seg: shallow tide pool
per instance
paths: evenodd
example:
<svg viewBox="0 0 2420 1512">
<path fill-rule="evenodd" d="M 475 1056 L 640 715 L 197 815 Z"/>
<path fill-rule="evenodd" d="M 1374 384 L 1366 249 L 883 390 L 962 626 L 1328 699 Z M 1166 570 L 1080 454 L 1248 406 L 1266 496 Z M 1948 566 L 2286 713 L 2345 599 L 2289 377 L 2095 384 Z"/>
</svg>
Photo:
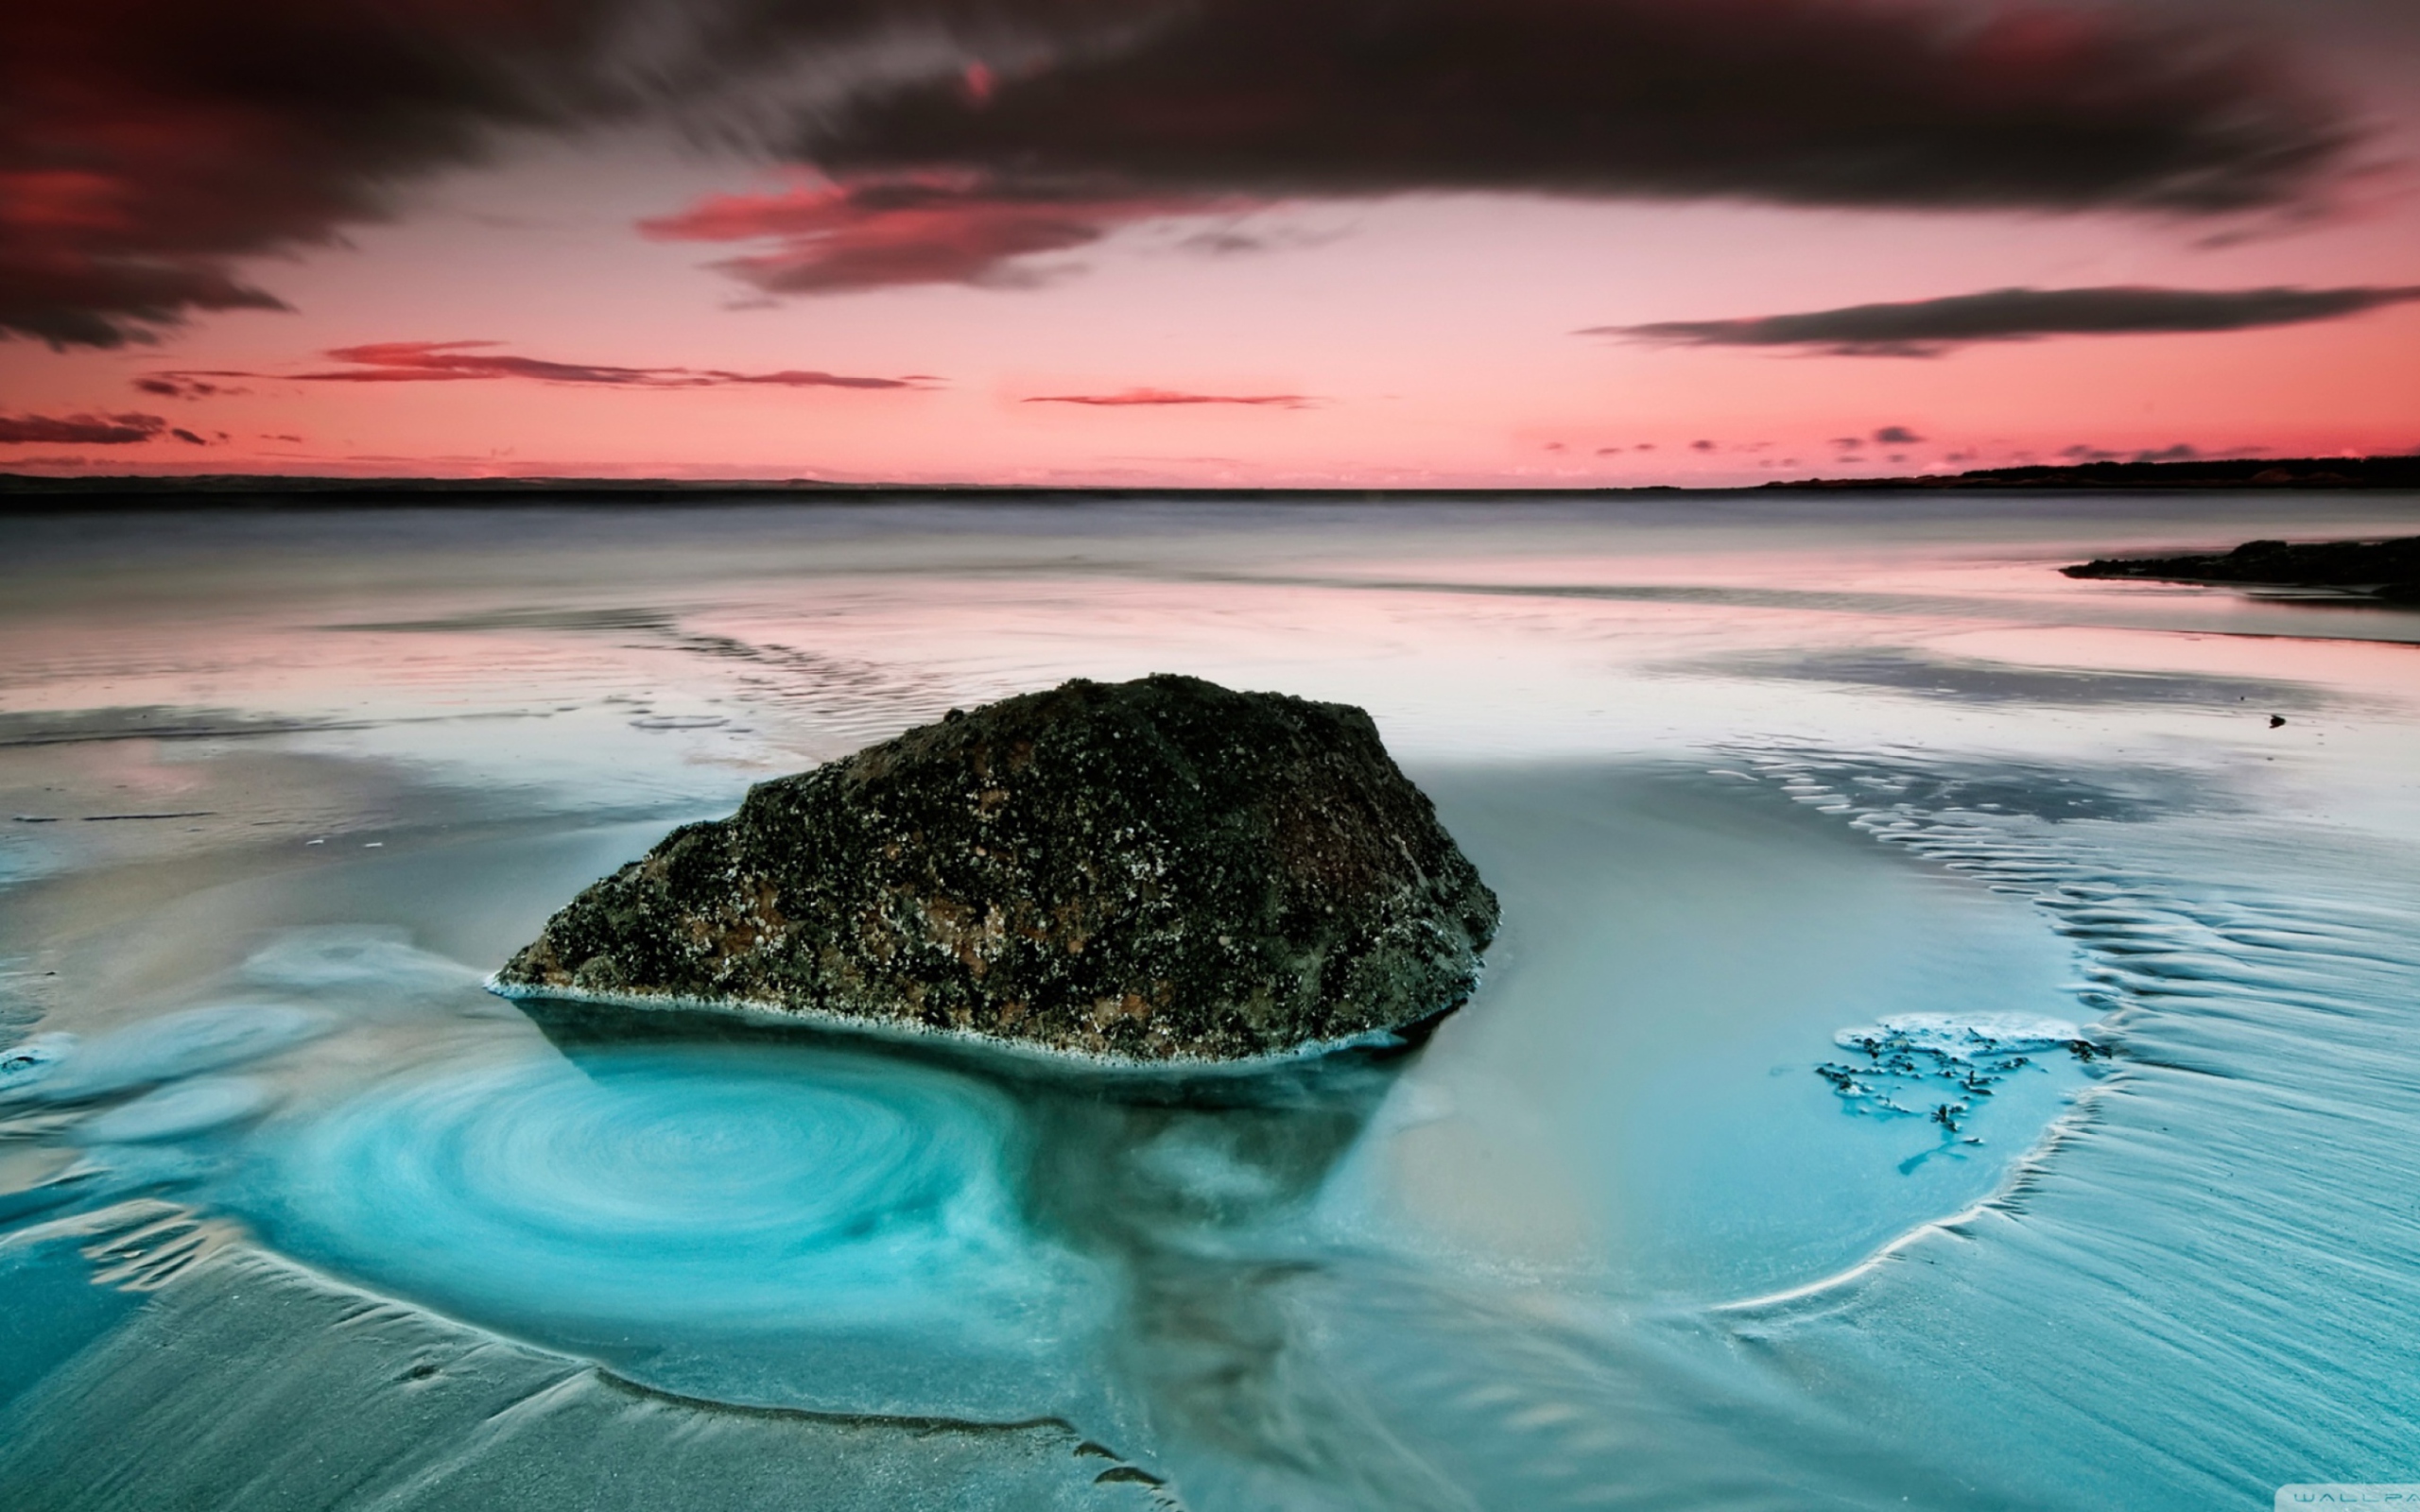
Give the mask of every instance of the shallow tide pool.
<svg viewBox="0 0 2420 1512">
<path fill-rule="evenodd" d="M 458 509 L 0 520 L 0 1497 L 13 1506 L 861 1505 L 1280 1508 L 2264 1506 L 2281 1484 L 2420 1480 L 2410 1376 L 2420 1302 L 2420 612 L 2058 576 L 2057 564 L 2111 552 L 2420 529 L 2411 498 L 2308 495 L 1364 505 Z M 1422 1045 L 1234 1075 L 1099 1077 L 936 1046 L 501 1001 L 479 984 L 573 890 L 747 789 L 964 705 L 1058 681 L 1167 670 L 1364 705 L 1505 904 L 1480 992 Z"/>
</svg>

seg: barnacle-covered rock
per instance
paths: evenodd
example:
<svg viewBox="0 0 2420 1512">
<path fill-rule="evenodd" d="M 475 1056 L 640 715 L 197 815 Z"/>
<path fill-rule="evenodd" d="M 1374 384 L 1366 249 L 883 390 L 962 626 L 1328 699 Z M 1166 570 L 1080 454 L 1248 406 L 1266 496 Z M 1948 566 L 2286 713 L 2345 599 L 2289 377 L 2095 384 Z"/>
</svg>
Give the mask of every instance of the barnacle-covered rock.
<svg viewBox="0 0 2420 1512">
<path fill-rule="evenodd" d="M 491 983 L 506 995 L 770 1010 L 876 1029 L 952 1032 L 1056 1052 L 1150 1062 L 1262 1057 L 1406 1027 L 1449 1011 L 1466 998 L 1497 919 L 1496 902 L 1359 710 L 1164 675 L 1114 685 L 1080 679 L 948 717 L 812 771 L 758 784 L 730 819 L 689 825 L 574 900 Z"/>
</svg>

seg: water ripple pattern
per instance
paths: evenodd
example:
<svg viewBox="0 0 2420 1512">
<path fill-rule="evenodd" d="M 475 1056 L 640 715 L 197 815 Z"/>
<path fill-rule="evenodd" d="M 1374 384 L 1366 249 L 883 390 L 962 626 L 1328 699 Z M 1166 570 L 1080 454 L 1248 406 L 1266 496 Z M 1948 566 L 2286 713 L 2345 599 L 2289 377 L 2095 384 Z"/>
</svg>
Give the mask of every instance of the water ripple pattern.
<svg viewBox="0 0 2420 1512">
<path fill-rule="evenodd" d="M 384 1086 L 273 1143 L 257 1203 L 273 1238 L 298 1254 L 467 1315 L 547 1337 L 572 1332 L 635 1340 L 944 1327 L 951 1334 L 1011 1333 L 1062 1278 L 1019 1225 L 1002 1172 L 1013 1127 L 1000 1100 L 963 1079 L 898 1062 L 822 1052 L 653 1048 L 521 1059 Z"/>
<path fill-rule="evenodd" d="M 2420 1334 L 2420 1175 L 2412 1131 L 2420 1123 L 2420 877 L 2401 842 L 2347 825 L 2233 811 L 2214 801 L 2169 816 L 2124 795 L 1884 760 L 1773 751 L 1750 758 L 1797 798 L 1940 865 L 2031 899 L 2080 952 L 2089 1039 L 2117 1052 L 2100 1091 L 2057 1135 L 2057 1160 L 2031 1162 L 1997 1200 L 1910 1263 L 1877 1269 L 1860 1290 L 1775 1313 L 1764 1345 L 1789 1338 L 1807 1375 L 1864 1368 L 1886 1348 L 1899 1388 L 1862 1400 L 1859 1410 L 1919 1441 L 1962 1443 L 1961 1471 L 2034 1486 L 2042 1504 L 2182 1507 L 2263 1504 L 2282 1484 L 2407 1481 L 2420 1424 L 2410 1388 L 2409 1341 Z M 2030 1459 L 2000 1426 L 2023 1421 L 2028 1441 L 2059 1445 L 2054 1461 Z"/>
</svg>

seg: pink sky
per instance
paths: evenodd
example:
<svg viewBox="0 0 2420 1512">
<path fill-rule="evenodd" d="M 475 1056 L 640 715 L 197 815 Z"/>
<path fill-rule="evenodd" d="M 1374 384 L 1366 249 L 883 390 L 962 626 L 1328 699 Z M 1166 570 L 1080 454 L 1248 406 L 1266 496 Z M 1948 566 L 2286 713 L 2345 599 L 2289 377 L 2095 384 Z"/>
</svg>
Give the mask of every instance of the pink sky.
<svg viewBox="0 0 2420 1512">
<path fill-rule="evenodd" d="M 211 97 L 225 150 L 161 130 L 167 106 L 94 106 L 96 91 L 48 90 L 51 130 L 0 133 L 0 312 L 26 310 L 1 357 L 0 470 L 732 476 L 969 482 L 1572 485 L 1940 471 L 2090 455 L 2399 452 L 2420 449 L 2420 216 L 2412 26 L 2391 7 L 2247 5 L 2283 72 L 2212 81 L 2208 98 L 2152 98 L 2126 129 L 2166 132 L 2179 112 L 2301 100 L 2333 125 L 2294 125 L 2328 153 L 2279 178 L 2250 151 L 2154 180 L 2059 163 L 2049 181 L 1993 142 L 1903 180 L 1810 185 L 1797 132 L 1847 131 L 1826 96 L 1788 99 L 1717 153 L 1699 145 L 1741 107 L 1690 100 L 1663 157 L 1638 154 L 1658 75 L 1606 83 L 1648 96 L 1594 141 L 1596 85 L 1529 135 L 1491 129 L 1563 78 L 1484 80 L 1466 137 L 1353 139 L 1389 69 L 1277 32 L 1270 82 L 1198 71 L 1053 83 L 1068 54 L 970 32 L 955 45 L 1006 60 L 944 70 L 950 90 L 816 142 L 702 128 L 685 106 L 534 123 L 474 119 L 486 161 L 399 161 L 381 136 L 308 180 L 282 181 L 259 164 L 353 128 Z M 1838 344 L 1692 345 L 1577 334 L 1588 328 L 1744 320 L 2022 289 L 2357 291 L 2360 308 L 2244 318 L 2246 326 L 1951 342 L 1926 355 L 1839 354 Z M 2061 111 L 2069 71 L 2118 68 L 2031 10 L 2030 26 L 1945 61 Z M 201 94 L 168 63 L 109 64 L 112 86 L 187 108 Z M 96 282 L 141 262 L 189 279 L 164 316 Z M 1823 48 L 1835 0 L 1725 0 L 1777 11 Z M 1147 108 L 1190 88 L 1242 110 L 1155 117 Z M 1512 76 L 1540 67 L 1535 41 L 1473 59 Z M 790 109 L 807 82 L 752 82 L 752 109 Z M 36 39 L 63 60 L 96 43 L 64 26 Z M 1630 26 L 1680 0 L 1603 0 Z M 1253 40 L 1278 24 L 1240 3 L 1233 25 Z M 200 277 L 269 298 L 215 299 Z M 1910 105 L 1915 138 L 1945 134 Z M 816 37 L 801 57 L 853 56 Z"/>
</svg>

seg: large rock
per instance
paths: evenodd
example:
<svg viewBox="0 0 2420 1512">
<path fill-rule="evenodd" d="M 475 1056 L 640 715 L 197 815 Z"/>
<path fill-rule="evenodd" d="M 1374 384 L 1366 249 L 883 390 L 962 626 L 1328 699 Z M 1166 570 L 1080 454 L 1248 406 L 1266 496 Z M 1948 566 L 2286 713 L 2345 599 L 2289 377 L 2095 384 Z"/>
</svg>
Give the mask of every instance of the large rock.
<svg viewBox="0 0 2420 1512">
<path fill-rule="evenodd" d="M 690 825 L 575 899 L 493 980 L 506 995 L 769 1009 L 880 1028 L 954 1032 L 1061 1052 L 1139 1060 L 1225 1060 L 1268 1056 L 1410 1025 L 1461 1005 L 1497 921 L 1497 902 L 1357 709 L 1161 675 L 1117 685 L 1080 680 L 948 717 L 807 773 L 758 784 L 730 819 Z"/>
</svg>

